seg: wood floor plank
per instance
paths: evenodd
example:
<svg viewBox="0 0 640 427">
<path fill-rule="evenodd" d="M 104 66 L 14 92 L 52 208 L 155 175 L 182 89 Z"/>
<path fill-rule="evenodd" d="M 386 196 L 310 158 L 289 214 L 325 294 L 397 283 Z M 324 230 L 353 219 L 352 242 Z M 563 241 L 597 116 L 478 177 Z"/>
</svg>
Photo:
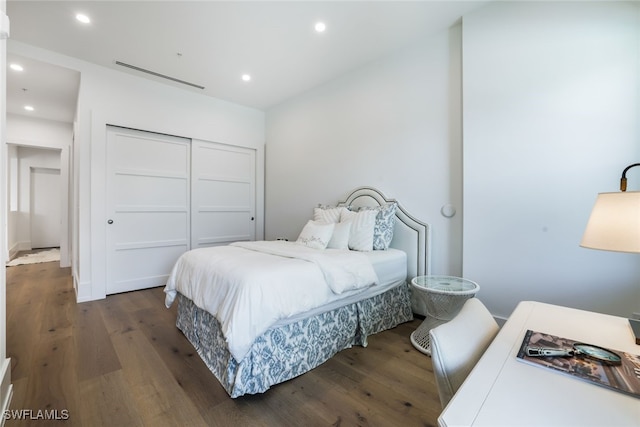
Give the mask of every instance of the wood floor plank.
<svg viewBox="0 0 640 427">
<path fill-rule="evenodd" d="M 363 368 L 351 355 L 349 357 L 336 357 L 330 360 L 325 364 L 318 368 L 319 374 L 337 384 L 361 405 L 374 408 L 370 414 L 374 414 L 377 419 L 402 419 L 410 425 L 420 425 L 432 423 L 440 412 L 438 396 L 435 388 L 425 387 L 426 382 L 417 377 L 419 371 L 404 371 L 396 369 L 399 363 L 388 363 L 373 369 Z M 363 350 L 367 356 L 371 355 L 368 348 Z M 428 409 L 433 406 L 436 412 Z"/>
<path fill-rule="evenodd" d="M 77 352 L 82 355 L 77 366 L 78 378 L 82 381 L 112 372 L 121 368 L 120 362 L 117 356 L 111 340 L 104 323 L 99 308 L 100 302 L 92 301 L 76 305 L 76 329 L 75 333 Z"/>
<path fill-rule="evenodd" d="M 128 426 L 144 426 L 143 420 L 139 416 L 122 370 L 118 370 L 85 381 L 81 381 L 79 385 L 80 401 L 80 414 L 82 425 L 95 427 Z"/>
<path fill-rule="evenodd" d="M 7 306 L 7 310 L 12 312 L 11 318 L 7 323 L 7 355 L 11 360 L 12 371 L 11 374 L 12 380 L 18 380 L 28 378 L 30 373 L 33 350 L 37 346 L 40 336 L 37 332 L 40 328 L 42 311 L 31 308 L 27 309 L 19 309 L 12 310 L 11 306 Z"/>
<path fill-rule="evenodd" d="M 123 364 L 123 373 L 138 411 L 145 424 L 152 425 L 157 425 L 162 422 L 166 422 L 177 425 L 203 425 L 204 421 L 193 403 L 171 374 L 151 345 L 140 331 L 135 330 L 122 334 L 112 334 L 112 340 L 119 357 Z"/>
<path fill-rule="evenodd" d="M 343 358 L 337 360 L 346 360 L 351 368 L 360 373 L 360 380 L 366 377 L 375 379 L 397 393 L 413 400 L 419 396 L 423 397 L 426 390 L 425 383 L 429 384 L 434 388 L 434 379 L 430 371 L 430 358 L 412 348 L 408 338 L 403 338 L 401 342 L 396 342 L 392 339 L 387 340 L 387 335 L 383 344 L 378 341 L 380 337 L 372 336 L 368 348 L 355 347 L 346 351 Z M 422 377 L 422 382 L 407 382 L 407 378 L 411 378 L 418 369 L 417 364 L 422 364 L 421 368 L 427 371 Z"/>
<path fill-rule="evenodd" d="M 342 351 L 319 367 L 303 375 L 273 387 L 263 394 L 230 398 L 176 326 L 176 306 L 165 308 L 163 288 L 156 288 L 110 296 L 103 300 L 76 304 L 69 269 L 60 269 L 55 262 L 7 268 L 7 353 L 12 359 L 12 379 L 15 388 L 11 409 L 69 409 L 69 419 L 55 424 L 93 426 L 121 425 L 178 426 L 335 426 L 434 426 L 441 409 L 434 381 L 430 358 L 414 349 L 408 337 L 423 321 L 418 319 L 370 337 L 368 348 L 357 347 Z M 35 421 L 7 420 L 7 426 L 35 425 Z M 49 425 L 38 420 L 38 425 Z"/>
<path fill-rule="evenodd" d="M 269 427 L 284 424 L 277 424 L 272 422 L 270 413 L 265 412 L 260 404 L 256 404 L 254 400 L 255 396 L 249 396 L 236 399 L 229 399 L 216 406 L 207 409 L 207 413 L 204 417 L 208 427 L 248 426 L 255 427 Z"/>
<path fill-rule="evenodd" d="M 331 395 L 333 385 L 313 375 L 304 374 L 286 383 L 286 387 L 273 387 L 264 395 L 262 404 L 269 408 L 270 412 L 278 417 L 269 420 L 271 425 L 293 425 L 297 423 L 308 426 L 325 425 L 330 425 L 336 414 L 327 413 L 326 403 L 321 397 Z M 332 412 L 339 408 L 333 407 Z"/>
<path fill-rule="evenodd" d="M 287 387 L 275 388 L 269 392 L 281 402 L 289 402 L 290 407 L 314 416 L 306 423 L 313 426 L 320 425 L 376 425 L 376 423 L 371 424 L 372 416 L 371 408 L 361 402 L 356 401 L 348 389 L 341 386 L 327 377 L 320 370 L 314 370 L 299 377 L 287 384 Z M 289 409 L 290 415 L 287 425 L 292 425 L 296 412 Z"/>
<path fill-rule="evenodd" d="M 43 293 L 43 299 L 44 306 L 48 308 L 43 310 L 42 321 L 40 328 L 40 333 L 43 339 L 54 341 L 61 338 L 71 337 L 73 333 L 73 328 L 75 324 L 76 307 L 68 303 L 69 299 L 75 297 L 70 278 L 70 276 L 57 277 L 46 283 L 39 283 L 40 287 L 46 286 L 50 289 Z"/>
<path fill-rule="evenodd" d="M 21 406 L 16 400 L 11 406 L 16 409 L 27 409 L 47 411 L 68 411 L 69 417 L 65 424 L 81 426 L 77 404 L 77 378 L 75 374 L 75 366 L 77 362 L 73 340 L 70 336 L 55 341 L 47 340 L 42 341 L 37 347 L 33 349 L 34 356 L 30 370 L 25 398 L 30 404 Z"/>
<path fill-rule="evenodd" d="M 131 307 L 127 300 L 126 297 L 134 293 L 127 293 L 118 295 L 110 296 L 100 303 L 97 306 L 99 312 L 106 330 L 107 334 L 120 333 L 125 333 L 136 329 L 137 327 L 131 313 L 137 309 L 135 307 Z"/>
<path fill-rule="evenodd" d="M 158 355 L 177 382 L 199 408 L 205 408 L 215 406 L 228 400 L 229 396 L 201 359 L 191 344 L 185 339 L 183 334 L 175 327 L 167 328 L 167 321 L 175 320 L 175 314 L 168 311 L 159 311 L 157 307 L 151 310 L 140 310 L 135 313 L 140 329 L 151 344 Z M 206 411 L 201 415 L 206 416 Z"/>
</svg>

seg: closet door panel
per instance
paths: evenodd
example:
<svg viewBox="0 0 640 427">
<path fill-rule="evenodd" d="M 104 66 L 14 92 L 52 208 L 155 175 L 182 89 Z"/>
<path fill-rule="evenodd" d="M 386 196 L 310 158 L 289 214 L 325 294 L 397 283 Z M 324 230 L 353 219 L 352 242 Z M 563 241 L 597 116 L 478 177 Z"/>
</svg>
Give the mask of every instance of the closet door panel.
<svg viewBox="0 0 640 427">
<path fill-rule="evenodd" d="M 143 248 L 130 248 L 116 252 L 114 261 L 120 268 L 112 273 L 113 284 L 108 293 L 111 294 L 165 285 L 169 273 L 175 262 L 185 250 L 183 245 L 171 246 L 167 246 L 163 244 L 157 247 L 147 245 Z M 139 262 L 142 258 L 146 262 Z"/>
<path fill-rule="evenodd" d="M 186 139 L 108 126 L 107 135 L 107 184 L 106 205 L 108 221 L 105 225 L 107 240 L 107 294 L 129 291 L 164 285 L 176 259 L 190 247 L 190 140 Z"/>
<path fill-rule="evenodd" d="M 187 180 L 173 177 L 131 175 L 117 174 L 114 177 L 115 183 L 115 187 L 118 188 L 118 193 L 114 195 L 116 205 L 121 207 L 134 206 L 141 208 L 145 206 L 151 207 L 155 210 L 162 208 L 173 210 L 177 209 L 181 210 L 188 205 L 188 198 L 190 189 Z"/>
<path fill-rule="evenodd" d="M 200 236 L 194 236 L 192 242 L 193 248 L 212 246 L 231 243 L 237 241 L 246 241 L 253 240 L 253 236 L 250 233 L 245 224 L 251 222 L 250 217 L 240 212 L 210 212 L 202 211 L 198 214 L 202 223 L 199 230 Z M 241 218 L 242 214 L 246 217 Z"/>
<path fill-rule="evenodd" d="M 192 141 L 192 195 L 191 218 L 192 230 L 191 243 L 192 249 L 255 239 L 255 150 L 202 141 Z"/>
</svg>

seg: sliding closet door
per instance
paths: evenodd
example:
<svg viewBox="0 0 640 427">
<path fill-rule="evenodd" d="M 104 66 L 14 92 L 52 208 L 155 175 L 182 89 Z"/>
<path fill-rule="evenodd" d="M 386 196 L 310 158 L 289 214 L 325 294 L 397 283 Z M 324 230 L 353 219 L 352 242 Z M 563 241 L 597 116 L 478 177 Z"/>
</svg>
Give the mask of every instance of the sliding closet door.
<svg viewBox="0 0 640 427">
<path fill-rule="evenodd" d="M 189 221 L 190 193 L 190 140 L 181 138 L 113 127 L 107 127 L 107 192 L 106 197 L 107 219 L 107 294 L 116 293 L 164 285 L 174 263 L 181 254 L 189 249 L 190 227 Z"/>
<path fill-rule="evenodd" d="M 225 244 L 236 241 L 255 240 L 255 150 L 202 141 L 194 140 L 192 144 L 192 203 L 191 216 L 192 232 L 191 249 Z"/>
</svg>

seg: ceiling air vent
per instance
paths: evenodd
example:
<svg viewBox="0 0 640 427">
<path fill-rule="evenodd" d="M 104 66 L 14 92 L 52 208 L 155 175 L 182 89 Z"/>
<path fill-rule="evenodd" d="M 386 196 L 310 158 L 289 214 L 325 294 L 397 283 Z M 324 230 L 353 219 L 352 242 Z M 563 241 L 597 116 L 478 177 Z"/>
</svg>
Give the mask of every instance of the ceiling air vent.
<svg viewBox="0 0 640 427">
<path fill-rule="evenodd" d="M 159 73 L 139 67 L 129 64 L 118 61 L 115 61 L 115 64 L 138 71 L 158 77 L 186 85 L 200 89 L 204 89 L 206 87 L 192 83 L 179 79 Z"/>
</svg>

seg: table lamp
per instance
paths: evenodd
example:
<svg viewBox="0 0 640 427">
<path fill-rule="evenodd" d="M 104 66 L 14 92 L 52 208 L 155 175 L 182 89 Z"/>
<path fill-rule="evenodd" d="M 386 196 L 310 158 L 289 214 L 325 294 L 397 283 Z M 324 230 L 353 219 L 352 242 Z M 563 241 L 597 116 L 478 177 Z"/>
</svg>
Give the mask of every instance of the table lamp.
<svg viewBox="0 0 640 427">
<path fill-rule="evenodd" d="M 580 246 L 587 248 L 621 252 L 640 253 L 640 191 L 634 192 L 626 192 L 627 181 L 626 174 L 629 169 L 640 166 L 639 162 L 626 167 L 623 171 L 620 183 L 620 192 L 612 193 L 600 193 L 597 198 L 581 242 Z M 628 319 L 634 334 L 636 344 L 640 346 L 640 320 Z"/>
</svg>

